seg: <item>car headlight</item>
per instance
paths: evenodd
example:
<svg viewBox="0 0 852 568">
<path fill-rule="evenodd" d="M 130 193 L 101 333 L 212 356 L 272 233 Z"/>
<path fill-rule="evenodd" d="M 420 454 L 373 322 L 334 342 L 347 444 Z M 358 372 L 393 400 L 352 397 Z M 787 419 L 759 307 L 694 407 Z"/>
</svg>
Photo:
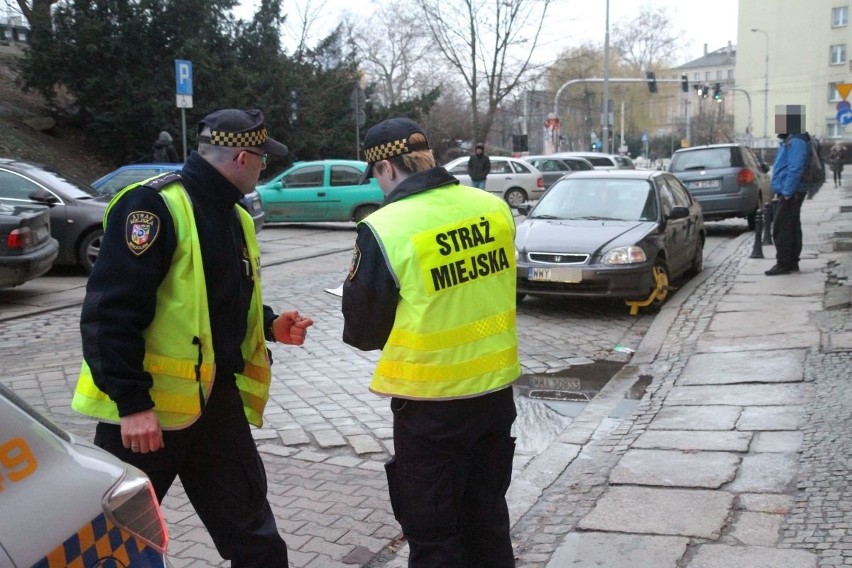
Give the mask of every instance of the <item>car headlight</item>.
<svg viewBox="0 0 852 568">
<path fill-rule="evenodd" d="M 103 508 L 108 518 L 118 526 L 146 543 L 159 552 L 165 554 L 168 544 L 168 532 L 152 485 L 148 478 L 134 470 L 128 470 L 125 475 L 104 497 Z"/>
<path fill-rule="evenodd" d="M 640 247 L 636 246 L 627 246 L 612 249 L 605 253 L 602 259 L 602 264 L 620 265 L 627 264 L 642 263 L 647 260 L 644 250 Z"/>
</svg>

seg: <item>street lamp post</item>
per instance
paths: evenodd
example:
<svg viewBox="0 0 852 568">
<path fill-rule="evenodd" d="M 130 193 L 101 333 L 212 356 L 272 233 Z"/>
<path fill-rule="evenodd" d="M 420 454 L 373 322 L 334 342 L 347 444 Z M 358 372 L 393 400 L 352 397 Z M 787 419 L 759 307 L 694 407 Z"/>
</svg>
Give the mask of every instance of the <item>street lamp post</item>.
<svg viewBox="0 0 852 568">
<path fill-rule="evenodd" d="M 765 159 L 765 149 L 768 142 L 768 110 L 769 60 L 769 38 L 768 33 L 764 30 L 756 28 L 751 28 L 750 31 L 764 34 L 766 44 L 765 59 L 764 111 L 764 143 L 761 152 L 761 158 Z"/>
</svg>

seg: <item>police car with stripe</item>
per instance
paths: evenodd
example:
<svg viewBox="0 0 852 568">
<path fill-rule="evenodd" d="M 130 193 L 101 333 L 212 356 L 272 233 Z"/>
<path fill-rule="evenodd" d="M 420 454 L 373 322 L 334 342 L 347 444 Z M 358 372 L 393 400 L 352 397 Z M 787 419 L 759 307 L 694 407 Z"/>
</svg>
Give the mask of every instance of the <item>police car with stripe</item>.
<svg viewBox="0 0 852 568">
<path fill-rule="evenodd" d="M 159 568 L 169 566 L 165 556 L 168 539 L 166 525 L 150 482 L 144 473 L 106 452 L 66 432 L 35 411 L 4 385 L 0 383 L 0 568 L 62 568 L 66 567 L 93 568 Z"/>
</svg>

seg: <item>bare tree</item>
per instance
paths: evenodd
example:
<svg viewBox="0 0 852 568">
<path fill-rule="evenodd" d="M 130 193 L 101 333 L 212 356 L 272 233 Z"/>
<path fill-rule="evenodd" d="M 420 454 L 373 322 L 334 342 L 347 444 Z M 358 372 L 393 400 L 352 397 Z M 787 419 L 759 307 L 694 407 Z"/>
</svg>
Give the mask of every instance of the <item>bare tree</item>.
<svg viewBox="0 0 852 568">
<path fill-rule="evenodd" d="M 429 36 L 423 29 L 415 14 L 400 1 L 382 7 L 369 19 L 348 23 L 350 39 L 357 49 L 358 57 L 368 79 L 376 84 L 376 94 L 384 106 L 393 106 L 405 99 L 409 99 L 440 84 L 440 76 L 429 72 L 435 68 L 435 56 L 430 53 Z"/>
<path fill-rule="evenodd" d="M 531 67 L 531 59 L 538 42 L 550 0 L 412 0 L 419 6 L 435 46 L 462 81 L 470 99 L 473 134 L 477 140 L 485 140 L 501 102 L 521 84 Z"/>
<path fill-rule="evenodd" d="M 646 6 L 640 9 L 639 15 L 635 19 L 621 22 L 613 27 L 613 44 L 621 60 L 637 73 L 644 70 L 655 69 L 665 66 L 666 62 L 672 59 L 678 48 L 680 36 L 671 34 L 672 27 L 666 8 L 655 8 Z"/>
</svg>

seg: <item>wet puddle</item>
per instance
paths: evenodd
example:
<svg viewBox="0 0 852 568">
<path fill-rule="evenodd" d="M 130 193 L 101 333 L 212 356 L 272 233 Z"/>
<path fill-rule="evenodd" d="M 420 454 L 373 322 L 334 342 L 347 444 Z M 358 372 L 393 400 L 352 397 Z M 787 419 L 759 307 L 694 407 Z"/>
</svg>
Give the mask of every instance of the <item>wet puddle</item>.
<svg viewBox="0 0 852 568">
<path fill-rule="evenodd" d="M 513 427 L 513 435 L 517 436 L 518 453 L 540 453 L 560 434 L 626 363 L 618 361 L 596 360 L 589 364 L 577 365 L 555 372 L 522 375 L 514 385 L 517 394 L 516 401 L 518 417 Z M 608 418 L 625 419 L 631 416 L 652 380 L 650 375 L 641 375 L 628 390 L 610 414 Z"/>
</svg>

